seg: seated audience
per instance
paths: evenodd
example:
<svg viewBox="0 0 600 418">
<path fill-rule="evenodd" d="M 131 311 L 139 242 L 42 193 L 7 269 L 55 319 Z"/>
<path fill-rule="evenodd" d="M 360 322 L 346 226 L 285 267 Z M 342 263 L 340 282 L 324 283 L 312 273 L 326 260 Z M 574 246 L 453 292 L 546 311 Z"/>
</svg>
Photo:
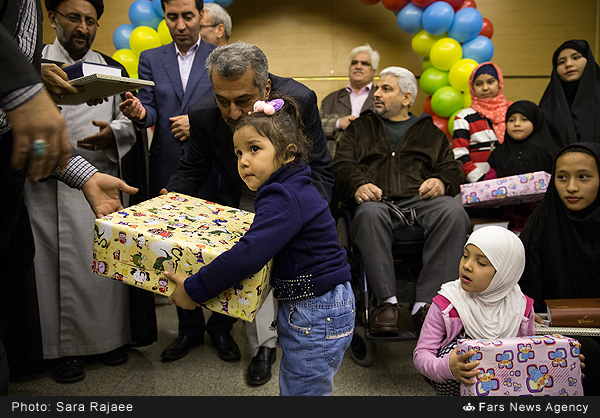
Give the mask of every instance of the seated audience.
<svg viewBox="0 0 600 418">
<path fill-rule="evenodd" d="M 503 96 L 503 77 L 500 69 L 497 65 L 490 62 L 484 62 L 474 69 L 470 77 L 469 83 L 472 100 L 471 106 L 460 111 L 455 117 L 452 144 L 452 148 L 455 158 L 461 162 L 466 182 L 469 183 L 483 180 L 489 169 L 487 159 L 496 146 L 504 142 L 506 111 L 511 103 Z"/>
<path fill-rule="evenodd" d="M 600 159 L 600 144 L 589 142 L 582 142 L 569 145 L 560 151 L 556 160 L 553 176 L 543 200 L 527 221 L 520 235 L 526 251 L 526 267 L 520 283 L 523 291 L 533 298 L 536 312 L 546 312 L 545 300 L 550 299 L 600 297 L 600 199 L 598 192 L 600 181 L 598 166 Z M 583 381 L 585 395 L 598 395 L 600 391 L 599 371 L 600 351 L 599 337 L 573 336 L 582 343 L 582 353 L 586 359 L 586 377 Z"/>
<path fill-rule="evenodd" d="M 337 144 L 341 135 L 351 122 L 359 116 L 362 111 L 373 108 L 373 78 L 378 67 L 380 57 L 378 52 L 372 49 L 370 45 L 366 44 L 355 48 L 350 52 L 348 73 L 349 83 L 346 87 L 331 93 L 323 99 L 321 106 L 320 113 L 323 129 L 326 135 L 328 148 L 333 159 Z"/>
<path fill-rule="evenodd" d="M 401 216 L 397 216 L 399 211 L 414 209 L 416 214 L 415 222 L 424 228 L 426 241 L 422 259 L 423 265 L 416 287 L 415 303 L 412 310 L 412 319 L 418 332 L 431 301 L 442 284 L 454 278 L 469 227 L 469 219 L 463 208 L 454 197 L 459 191 L 459 186 L 464 178 L 459 162 L 454 159 L 450 145 L 444 133 L 434 125 L 431 116 L 424 114 L 418 117 L 409 112 L 417 94 L 417 83 L 413 74 L 404 68 L 390 66 L 381 72 L 374 96 L 374 109 L 367 110 L 349 126 L 341 137 L 333 164 L 336 185 L 343 198 L 357 204 L 354 218 L 350 227 L 350 234 L 360 251 L 365 267 L 368 282 L 377 300 L 377 306 L 370 318 L 370 329 L 373 334 L 398 333 L 398 304 L 392 250 L 393 230 L 403 225 Z"/>
<path fill-rule="evenodd" d="M 551 134 L 559 149 L 574 142 L 585 141 L 600 142 L 600 68 L 596 62 L 588 42 L 584 40 L 569 40 L 562 44 L 555 52 L 552 58 L 553 68 L 550 81 L 540 101 L 539 105 L 548 123 Z"/>
</svg>

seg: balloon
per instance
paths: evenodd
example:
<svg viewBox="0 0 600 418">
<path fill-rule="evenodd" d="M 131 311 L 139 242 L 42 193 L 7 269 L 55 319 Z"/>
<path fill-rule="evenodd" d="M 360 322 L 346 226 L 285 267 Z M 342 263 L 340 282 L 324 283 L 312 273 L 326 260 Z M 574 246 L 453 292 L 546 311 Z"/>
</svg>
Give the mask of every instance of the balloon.
<svg viewBox="0 0 600 418">
<path fill-rule="evenodd" d="M 232 2 L 232 0 L 216 0 L 215 2 L 221 6 L 221 7 L 225 8 L 229 6 Z"/>
<path fill-rule="evenodd" d="M 381 0 L 361 0 L 361 2 L 363 2 L 365 4 L 369 5 L 373 5 L 379 2 Z"/>
<path fill-rule="evenodd" d="M 157 30 L 162 45 L 170 44 L 173 40 L 167 25 L 166 26 L 166 21 L 164 18 L 159 24 Z"/>
<path fill-rule="evenodd" d="M 470 93 L 470 90 L 466 91 L 465 91 L 463 95 L 464 97 L 464 103 L 463 108 L 466 108 L 471 106 L 472 102 L 472 97 Z"/>
<path fill-rule="evenodd" d="M 422 19 L 422 26 L 427 32 L 433 35 L 441 35 L 448 31 L 451 26 L 454 19 L 454 10 L 451 5 L 443 1 L 437 1 L 432 4 L 423 12 Z"/>
<path fill-rule="evenodd" d="M 445 0 L 446 2 L 452 6 L 455 12 L 462 6 L 464 0 Z"/>
<path fill-rule="evenodd" d="M 434 112 L 438 115 L 445 118 L 449 117 L 453 113 L 464 106 L 464 98 L 462 93 L 457 89 L 451 86 L 445 86 L 440 88 L 432 95 L 431 106 Z"/>
<path fill-rule="evenodd" d="M 422 69 L 424 70 L 428 70 L 426 69 L 431 68 L 434 66 L 431 63 L 430 59 L 427 57 L 426 56 L 423 60 L 422 65 Z"/>
<path fill-rule="evenodd" d="M 162 46 L 162 41 L 161 43 L 160 37 L 157 31 L 150 27 L 144 26 L 139 26 L 134 29 L 130 37 L 130 47 L 133 52 L 138 56 L 143 51 L 154 48 Z"/>
<path fill-rule="evenodd" d="M 454 131 L 454 123 L 456 115 L 462 110 L 462 108 L 457 110 L 448 118 L 448 131 L 451 136 L 453 135 Z"/>
<path fill-rule="evenodd" d="M 436 91 L 442 87 L 450 85 L 448 78 L 448 72 L 439 69 L 435 67 L 431 67 L 424 71 L 421 76 L 419 82 L 422 89 L 426 94 L 431 95 Z"/>
<path fill-rule="evenodd" d="M 472 72 L 478 65 L 478 62 L 472 59 L 468 58 L 463 58 L 455 63 L 450 69 L 448 74 L 449 80 L 450 85 L 461 91 L 469 91 L 469 79 Z"/>
<path fill-rule="evenodd" d="M 446 137 L 449 141 L 451 140 L 451 136 L 448 130 L 448 118 L 442 117 L 438 115 L 434 114 L 430 116 L 432 116 L 433 122 L 436 126 L 437 127 L 445 133 Z"/>
<path fill-rule="evenodd" d="M 137 75 L 138 71 L 138 56 L 134 52 L 129 49 L 118 49 L 112 56 L 113 60 L 114 59 L 124 66 L 131 78 L 134 78 L 133 75 Z"/>
<path fill-rule="evenodd" d="M 422 17 L 423 11 L 412 3 L 408 3 L 397 15 L 397 23 L 400 28 L 404 31 L 408 33 L 415 33 L 419 32 L 422 28 Z"/>
<path fill-rule="evenodd" d="M 411 1 L 409 0 L 382 0 L 382 2 L 383 6 L 392 11 L 397 12 L 399 11 Z"/>
<path fill-rule="evenodd" d="M 412 2 L 415 6 L 422 7 L 427 7 L 436 1 L 437 0 L 412 0 Z"/>
<path fill-rule="evenodd" d="M 153 5 L 154 9 L 158 15 L 162 18 L 164 17 L 164 11 L 162 8 L 161 0 L 151 0 Z"/>
<path fill-rule="evenodd" d="M 483 22 L 483 18 L 480 12 L 473 8 L 464 8 L 456 12 L 453 22 L 448 31 L 448 36 L 457 40 L 458 42 L 463 43 L 468 41 L 476 37 L 482 29 Z"/>
<path fill-rule="evenodd" d="M 432 108 L 431 107 L 431 96 L 428 96 L 425 101 L 423 105 L 423 108 L 424 112 L 430 115 L 433 115 L 434 113 Z"/>
<path fill-rule="evenodd" d="M 113 44 L 117 50 L 120 49 L 129 49 L 129 38 L 134 28 L 133 24 L 127 23 L 121 25 L 117 27 L 113 33 Z"/>
<path fill-rule="evenodd" d="M 446 36 L 443 35 L 435 36 L 429 33 L 424 29 L 415 34 L 412 39 L 411 44 L 414 51 L 419 55 L 425 57 L 429 56 L 429 52 L 436 41 Z"/>
<path fill-rule="evenodd" d="M 491 39 L 494 30 L 492 24 L 487 18 L 483 18 L 483 23 L 482 28 L 479 34 L 479 35 L 484 36 Z"/>
<path fill-rule="evenodd" d="M 477 8 L 474 0 L 464 0 L 462 5 L 460 6 L 458 10 L 466 8 Z"/>
<path fill-rule="evenodd" d="M 132 24 L 136 27 L 143 26 L 147 26 L 156 29 L 162 18 L 156 11 L 153 3 L 147 0 L 135 0 L 131 5 L 129 9 L 129 18 Z"/>
<path fill-rule="evenodd" d="M 430 51 L 429 56 L 432 64 L 439 69 L 447 71 L 451 68 L 453 64 L 462 58 L 462 48 L 458 41 L 449 37 L 445 37 L 435 42 Z"/>
<path fill-rule="evenodd" d="M 494 53 L 494 47 L 492 41 L 488 37 L 482 36 L 478 36 L 470 41 L 463 44 L 463 58 L 470 58 L 480 63 L 484 62 L 491 61 Z"/>
</svg>

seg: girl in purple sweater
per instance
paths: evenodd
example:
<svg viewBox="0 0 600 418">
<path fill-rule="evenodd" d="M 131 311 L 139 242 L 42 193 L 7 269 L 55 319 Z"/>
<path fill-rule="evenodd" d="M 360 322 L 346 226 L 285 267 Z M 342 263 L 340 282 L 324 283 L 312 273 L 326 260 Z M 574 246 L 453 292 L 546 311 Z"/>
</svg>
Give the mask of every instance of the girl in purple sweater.
<svg viewBox="0 0 600 418">
<path fill-rule="evenodd" d="M 309 167 L 306 163 L 310 149 L 310 143 L 303 134 L 298 105 L 290 98 L 279 98 L 266 103 L 259 100 L 254 106 L 254 112 L 239 120 L 233 138 L 233 147 L 238 159 L 238 172 L 249 189 L 257 192 L 254 202 L 255 216 L 250 228 L 237 244 L 189 277 L 165 273 L 177 286 L 168 301 L 189 310 L 223 292 L 258 271 L 270 260 L 274 260 L 271 279 L 274 296 L 278 302 L 277 325 L 278 341 L 282 351 L 279 379 L 280 395 L 330 395 L 333 390 L 333 379 L 352 340 L 355 319 L 353 290 L 350 285 L 350 266 L 345 262 L 346 252 L 340 245 L 335 224 L 327 203 L 312 184 Z"/>
<path fill-rule="evenodd" d="M 438 295 L 434 298 L 423 325 L 418 342 L 413 354 L 413 359 L 416 369 L 429 380 L 439 395 L 459 395 L 460 383 L 471 385 L 475 383 L 479 361 L 464 363 L 475 354 L 472 350 L 459 356 L 456 347 L 458 338 L 481 339 L 494 339 L 535 335 L 533 301 L 522 293 L 518 283 L 525 266 L 525 250 L 519 238 L 512 232 L 502 227 L 488 226 L 479 229 L 472 233 L 465 246 L 457 280 L 443 284 Z"/>
</svg>

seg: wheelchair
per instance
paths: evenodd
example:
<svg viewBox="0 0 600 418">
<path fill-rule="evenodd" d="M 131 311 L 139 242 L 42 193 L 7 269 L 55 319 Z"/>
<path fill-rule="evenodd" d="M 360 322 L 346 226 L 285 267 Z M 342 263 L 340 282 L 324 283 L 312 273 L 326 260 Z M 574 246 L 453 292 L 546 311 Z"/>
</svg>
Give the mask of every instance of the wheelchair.
<svg viewBox="0 0 600 418">
<path fill-rule="evenodd" d="M 341 202 L 340 209 L 337 213 L 336 222 L 340 242 L 347 252 L 352 274 L 352 286 L 354 290 L 356 302 L 356 321 L 354 335 L 350 347 L 350 354 L 355 363 L 365 367 L 372 365 L 376 359 L 377 349 L 376 342 L 390 342 L 413 341 L 418 338 L 412 329 L 412 322 L 409 326 L 399 321 L 399 333 L 391 335 L 372 335 L 369 328 L 369 313 L 371 306 L 375 306 L 373 293 L 369 290 L 363 262 L 357 247 L 350 239 L 349 229 L 353 216 L 353 208 Z M 398 295 L 399 302 L 414 303 L 414 286 L 422 266 L 421 262 L 424 243 L 425 243 L 424 230 L 421 226 L 415 224 L 400 227 L 393 231 L 392 253 L 395 261 L 395 269 L 397 281 L 404 282 L 409 295 L 404 300 Z"/>
</svg>

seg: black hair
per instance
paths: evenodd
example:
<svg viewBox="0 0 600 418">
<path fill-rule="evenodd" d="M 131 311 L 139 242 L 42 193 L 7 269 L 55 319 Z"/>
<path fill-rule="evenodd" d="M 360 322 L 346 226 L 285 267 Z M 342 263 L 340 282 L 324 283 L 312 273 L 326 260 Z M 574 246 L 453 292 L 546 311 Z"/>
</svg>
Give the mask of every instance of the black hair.
<svg viewBox="0 0 600 418">
<path fill-rule="evenodd" d="M 202 11 L 204 4 L 203 0 L 195 0 L 196 7 L 198 11 Z M 165 3 L 167 3 L 170 1 L 168 0 L 161 0 L 161 6 L 163 10 L 164 12 L 165 10 Z"/>
<path fill-rule="evenodd" d="M 284 101 L 283 107 L 272 115 L 268 115 L 263 112 L 254 112 L 240 119 L 237 124 L 236 131 L 247 126 L 252 127 L 259 134 L 269 139 L 275 148 L 276 153 L 276 157 L 284 161 L 291 158 L 308 163 L 312 145 L 303 132 L 304 128 L 298 103 L 292 98 L 288 96 L 283 96 L 275 92 L 270 95 L 269 100 L 280 99 Z M 290 148 L 289 145 L 295 145 Z"/>
</svg>

